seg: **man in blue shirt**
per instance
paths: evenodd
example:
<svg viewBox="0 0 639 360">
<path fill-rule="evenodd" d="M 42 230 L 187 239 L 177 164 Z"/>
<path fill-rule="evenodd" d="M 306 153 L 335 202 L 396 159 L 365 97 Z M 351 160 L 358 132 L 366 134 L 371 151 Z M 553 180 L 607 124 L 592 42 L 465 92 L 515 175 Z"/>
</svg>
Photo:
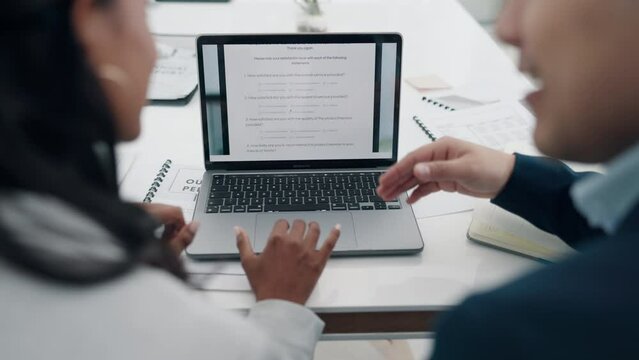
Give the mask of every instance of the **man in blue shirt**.
<svg viewBox="0 0 639 360">
<path fill-rule="evenodd" d="M 540 81 L 539 89 L 526 97 L 538 118 L 534 138 L 539 150 L 553 158 L 607 164 L 607 175 L 575 173 L 558 161 L 503 153 L 458 140 L 445 138 L 414 151 L 390 170 L 380 181 L 378 192 L 383 198 L 392 198 L 409 189 L 416 188 L 409 201 L 413 202 L 436 191 L 454 191 L 479 197 L 491 198 L 492 202 L 525 218 L 540 228 L 557 235 L 579 250 L 580 254 L 526 276 L 500 289 L 471 297 L 440 319 L 433 359 L 602 359 L 639 358 L 639 287 L 636 282 L 639 277 L 639 103 L 636 98 L 639 91 L 639 0 L 509 0 L 500 19 L 498 31 L 501 38 L 521 49 L 521 69 Z"/>
</svg>

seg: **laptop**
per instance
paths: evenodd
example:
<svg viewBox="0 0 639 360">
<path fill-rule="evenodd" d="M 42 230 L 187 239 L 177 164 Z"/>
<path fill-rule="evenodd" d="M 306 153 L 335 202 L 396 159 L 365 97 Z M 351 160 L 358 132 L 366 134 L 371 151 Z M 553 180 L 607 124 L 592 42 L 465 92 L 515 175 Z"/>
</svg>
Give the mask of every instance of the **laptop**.
<svg viewBox="0 0 639 360">
<path fill-rule="evenodd" d="M 342 225 L 341 236 L 334 250 L 334 256 L 409 254 L 422 251 L 423 243 L 411 206 L 406 203 L 406 194 L 387 202 L 378 197 L 375 192 L 379 176 L 397 160 L 402 39 L 399 34 L 275 34 L 271 35 L 204 35 L 197 40 L 205 171 L 193 218 L 201 223 L 198 233 L 186 253 L 196 259 L 239 258 L 233 227 L 240 226 L 248 232 L 256 252 L 262 251 L 277 219 L 317 221 L 322 233 L 318 247 L 335 224 Z"/>
</svg>

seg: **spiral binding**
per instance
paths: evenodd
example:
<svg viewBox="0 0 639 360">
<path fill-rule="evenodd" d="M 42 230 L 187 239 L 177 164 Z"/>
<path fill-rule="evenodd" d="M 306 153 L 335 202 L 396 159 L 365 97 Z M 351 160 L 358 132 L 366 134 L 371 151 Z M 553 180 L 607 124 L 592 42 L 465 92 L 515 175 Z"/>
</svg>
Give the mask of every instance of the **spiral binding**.
<svg viewBox="0 0 639 360">
<path fill-rule="evenodd" d="M 143 201 L 145 203 L 151 203 L 156 194 L 170 169 L 172 164 L 172 160 L 166 160 L 161 167 L 149 189 L 148 190 L 146 195 Z"/>
<path fill-rule="evenodd" d="M 444 109 L 442 110 L 452 111 L 456 111 L 456 109 L 443 103 L 431 98 L 425 97 L 426 96 L 422 97 L 422 101 L 424 101 L 435 106 Z"/>
<path fill-rule="evenodd" d="M 418 116 L 414 116 L 413 119 L 423 132 L 428 136 L 430 140 L 434 142 L 438 139 L 436 135 L 421 121 Z M 456 111 L 456 109 L 434 99 L 423 96 L 422 100 L 432 105 L 440 108 L 447 111 Z"/>
<path fill-rule="evenodd" d="M 418 116 L 414 116 L 413 119 L 420 129 L 428 136 L 430 140 L 434 142 L 437 141 L 437 137 L 421 120 Z"/>
</svg>

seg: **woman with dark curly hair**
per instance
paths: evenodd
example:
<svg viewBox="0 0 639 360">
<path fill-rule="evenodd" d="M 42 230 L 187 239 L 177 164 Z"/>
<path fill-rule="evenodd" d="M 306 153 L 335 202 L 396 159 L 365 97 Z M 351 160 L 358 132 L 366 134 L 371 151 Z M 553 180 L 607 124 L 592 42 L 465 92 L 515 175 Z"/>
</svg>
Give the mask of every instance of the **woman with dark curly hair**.
<svg viewBox="0 0 639 360">
<path fill-rule="evenodd" d="M 320 230 L 316 223 L 278 221 L 263 253 L 255 256 L 244 231 L 236 229 L 242 261 L 258 301 L 246 317 L 211 307 L 183 281 L 185 277 L 177 255 L 192 240 L 198 224 L 186 224 L 178 208 L 127 204 L 118 199 L 115 169 L 114 144 L 136 138 L 140 132 L 140 112 L 145 103 L 148 82 L 155 59 L 155 46 L 145 21 L 146 0 L 24 0 L 4 2 L 0 13 L 0 257 L 0 359 L 251 359 L 310 359 L 324 323 L 303 305 L 310 295 L 339 236 L 339 228 L 333 229 L 321 249 L 316 250 Z M 166 228 L 161 239 L 154 237 L 154 231 L 162 222 Z"/>
</svg>

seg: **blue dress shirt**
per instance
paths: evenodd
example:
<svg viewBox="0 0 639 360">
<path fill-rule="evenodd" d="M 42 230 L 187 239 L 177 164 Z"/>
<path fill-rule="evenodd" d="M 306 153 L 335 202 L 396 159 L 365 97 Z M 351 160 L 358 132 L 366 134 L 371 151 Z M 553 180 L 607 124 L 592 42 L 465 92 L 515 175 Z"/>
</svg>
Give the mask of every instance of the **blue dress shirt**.
<svg viewBox="0 0 639 360">
<path fill-rule="evenodd" d="M 577 209 L 587 220 L 591 227 L 600 227 L 608 234 L 614 233 L 625 218 L 639 200 L 639 143 L 612 161 L 609 165 L 605 176 L 595 175 L 590 176 L 576 183 L 571 189 L 571 195 Z"/>
</svg>

